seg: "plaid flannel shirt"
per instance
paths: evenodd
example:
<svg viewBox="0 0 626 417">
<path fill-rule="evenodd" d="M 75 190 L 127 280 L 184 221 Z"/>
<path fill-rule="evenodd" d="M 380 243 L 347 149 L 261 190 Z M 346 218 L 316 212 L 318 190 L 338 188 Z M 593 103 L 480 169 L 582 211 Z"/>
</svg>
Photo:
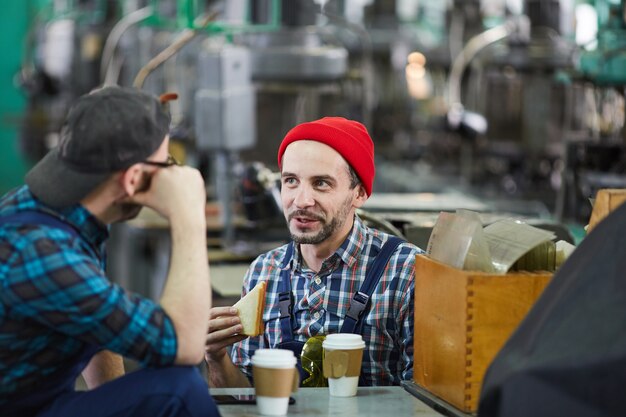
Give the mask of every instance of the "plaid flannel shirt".
<svg viewBox="0 0 626 417">
<path fill-rule="evenodd" d="M 339 249 L 323 263 L 318 274 L 303 264 L 297 244 L 289 267 L 292 272 L 293 313 L 294 339 L 303 342 L 313 335 L 338 333 L 354 293 L 359 290 L 367 269 L 378 250 L 390 236 L 365 226 L 359 217 L 355 215 L 355 222 L 351 232 Z M 414 267 L 416 254 L 423 252 L 412 244 L 402 243 L 396 250 L 389 261 L 372 295 L 369 308 L 364 316 L 362 335 L 366 345 L 361 373 L 367 385 L 399 385 L 401 380 L 412 379 L 413 357 L 413 333 Z M 231 352 L 231 359 L 247 376 L 251 376 L 251 357 L 257 348 L 275 348 L 282 341 L 278 295 L 280 291 L 280 271 L 287 244 L 260 256 L 252 263 L 244 278 L 243 296 L 262 280 L 267 281 L 266 305 L 263 315 L 265 331 L 262 336 L 248 338 L 233 345 Z"/>
<path fill-rule="evenodd" d="M 41 225 L 21 225 L 5 224 L 0 229 L 0 405 L 29 391 L 37 390 L 45 379 L 70 368 L 86 345 L 95 345 L 134 359 L 145 365 L 168 365 L 174 363 L 177 347 L 177 342 L 173 324 L 162 308 L 151 300 L 127 293 L 122 288 L 108 280 L 105 275 L 104 243 L 108 236 L 108 229 L 79 204 L 56 213 L 33 197 L 26 185 L 6 194 L 0 201 L 0 217 L 26 210 L 44 211 L 62 219 L 80 231 L 81 239 L 77 239 L 66 231 Z"/>
</svg>

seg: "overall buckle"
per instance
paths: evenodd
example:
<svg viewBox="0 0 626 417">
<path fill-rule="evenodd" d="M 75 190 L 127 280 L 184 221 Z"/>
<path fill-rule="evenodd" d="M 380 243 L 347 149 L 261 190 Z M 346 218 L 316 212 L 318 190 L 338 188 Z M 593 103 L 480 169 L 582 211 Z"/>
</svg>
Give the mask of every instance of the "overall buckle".
<svg viewBox="0 0 626 417">
<path fill-rule="evenodd" d="M 352 299 L 346 316 L 351 318 L 357 322 L 365 309 L 369 300 L 369 296 L 366 294 L 359 291 L 355 293 Z"/>
</svg>

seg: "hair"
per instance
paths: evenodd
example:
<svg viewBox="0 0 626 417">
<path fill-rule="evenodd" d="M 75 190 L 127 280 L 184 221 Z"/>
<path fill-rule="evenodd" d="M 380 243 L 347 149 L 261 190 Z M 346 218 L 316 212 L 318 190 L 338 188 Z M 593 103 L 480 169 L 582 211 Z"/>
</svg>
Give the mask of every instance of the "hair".
<svg viewBox="0 0 626 417">
<path fill-rule="evenodd" d="M 361 184 L 361 180 L 360 179 L 353 167 L 348 163 L 347 165 L 348 167 L 348 172 L 350 179 L 350 189 L 354 189 L 357 186 Z"/>
</svg>

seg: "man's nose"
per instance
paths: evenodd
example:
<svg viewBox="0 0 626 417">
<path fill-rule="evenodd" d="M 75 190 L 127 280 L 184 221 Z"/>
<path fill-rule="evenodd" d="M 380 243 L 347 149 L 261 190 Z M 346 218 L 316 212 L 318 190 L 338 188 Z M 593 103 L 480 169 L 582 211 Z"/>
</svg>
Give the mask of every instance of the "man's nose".
<svg viewBox="0 0 626 417">
<path fill-rule="evenodd" d="M 314 205 L 315 203 L 312 190 L 308 187 L 304 186 L 300 186 L 295 192 L 294 205 L 299 208 L 304 207 L 308 207 Z"/>
</svg>

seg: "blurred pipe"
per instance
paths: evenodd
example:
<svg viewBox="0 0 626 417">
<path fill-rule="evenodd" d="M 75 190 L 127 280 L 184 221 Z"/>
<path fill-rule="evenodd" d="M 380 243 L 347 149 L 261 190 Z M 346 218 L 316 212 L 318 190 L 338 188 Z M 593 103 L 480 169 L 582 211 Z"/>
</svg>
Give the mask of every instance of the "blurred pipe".
<svg viewBox="0 0 626 417">
<path fill-rule="evenodd" d="M 111 31 L 105 43 L 102 55 L 100 71 L 100 78 L 104 85 L 115 84 L 113 75 L 114 65 L 112 65 L 112 60 L 117 46 L 122 36 L 129 28 L 146 19 L 152 15 L 152 7 L 148 6 L 130 13 L 118 21 Z"/>
<path fill-rule="evenodd" d="M 190 41 L 203 29 L 217 16 L 217 12 L 212 12 L 202 19 L 198 29 L 187 29 L 170 45 L 153 58 L 143 67 L 139 71 L 133 83 L 133 87 L 141 89 L 145 80 L 149 74 L 174 55 L 185 45 Z"/>
<path fill-rule="evenodd" d="M 454 61 L 450 72 L 448 84 L 449 90 L 448 97 L 450 106 L 461 104 L 461 84 L 463 73 L 468 65 L 480 51 L 486 47 L 507 37 L 515 31 L 517 25 L 513 21 L 508 21 L 503 24 L 490 29 L 471 38 L 463 49 L 457 56 Z"/>
<path fill-rule="evenodd" d="M 341 16 L 326 12 L 325 10 L 321 10 L 320 14 L 326 17 L 332 22 L 347 29 L 355 34 L 361 43 L 363 52 L 361 66 L 364 88 L 362 104 L 363 119 L 362 122 L 368 129 L 372 129 L 372 123 L 371 110 L 375 105 L 376 99 L 374 96 L 375 90 L 373 70 L 373 43 L 370 34 L 364 26 L 351 22 Z"/>
</svg>

